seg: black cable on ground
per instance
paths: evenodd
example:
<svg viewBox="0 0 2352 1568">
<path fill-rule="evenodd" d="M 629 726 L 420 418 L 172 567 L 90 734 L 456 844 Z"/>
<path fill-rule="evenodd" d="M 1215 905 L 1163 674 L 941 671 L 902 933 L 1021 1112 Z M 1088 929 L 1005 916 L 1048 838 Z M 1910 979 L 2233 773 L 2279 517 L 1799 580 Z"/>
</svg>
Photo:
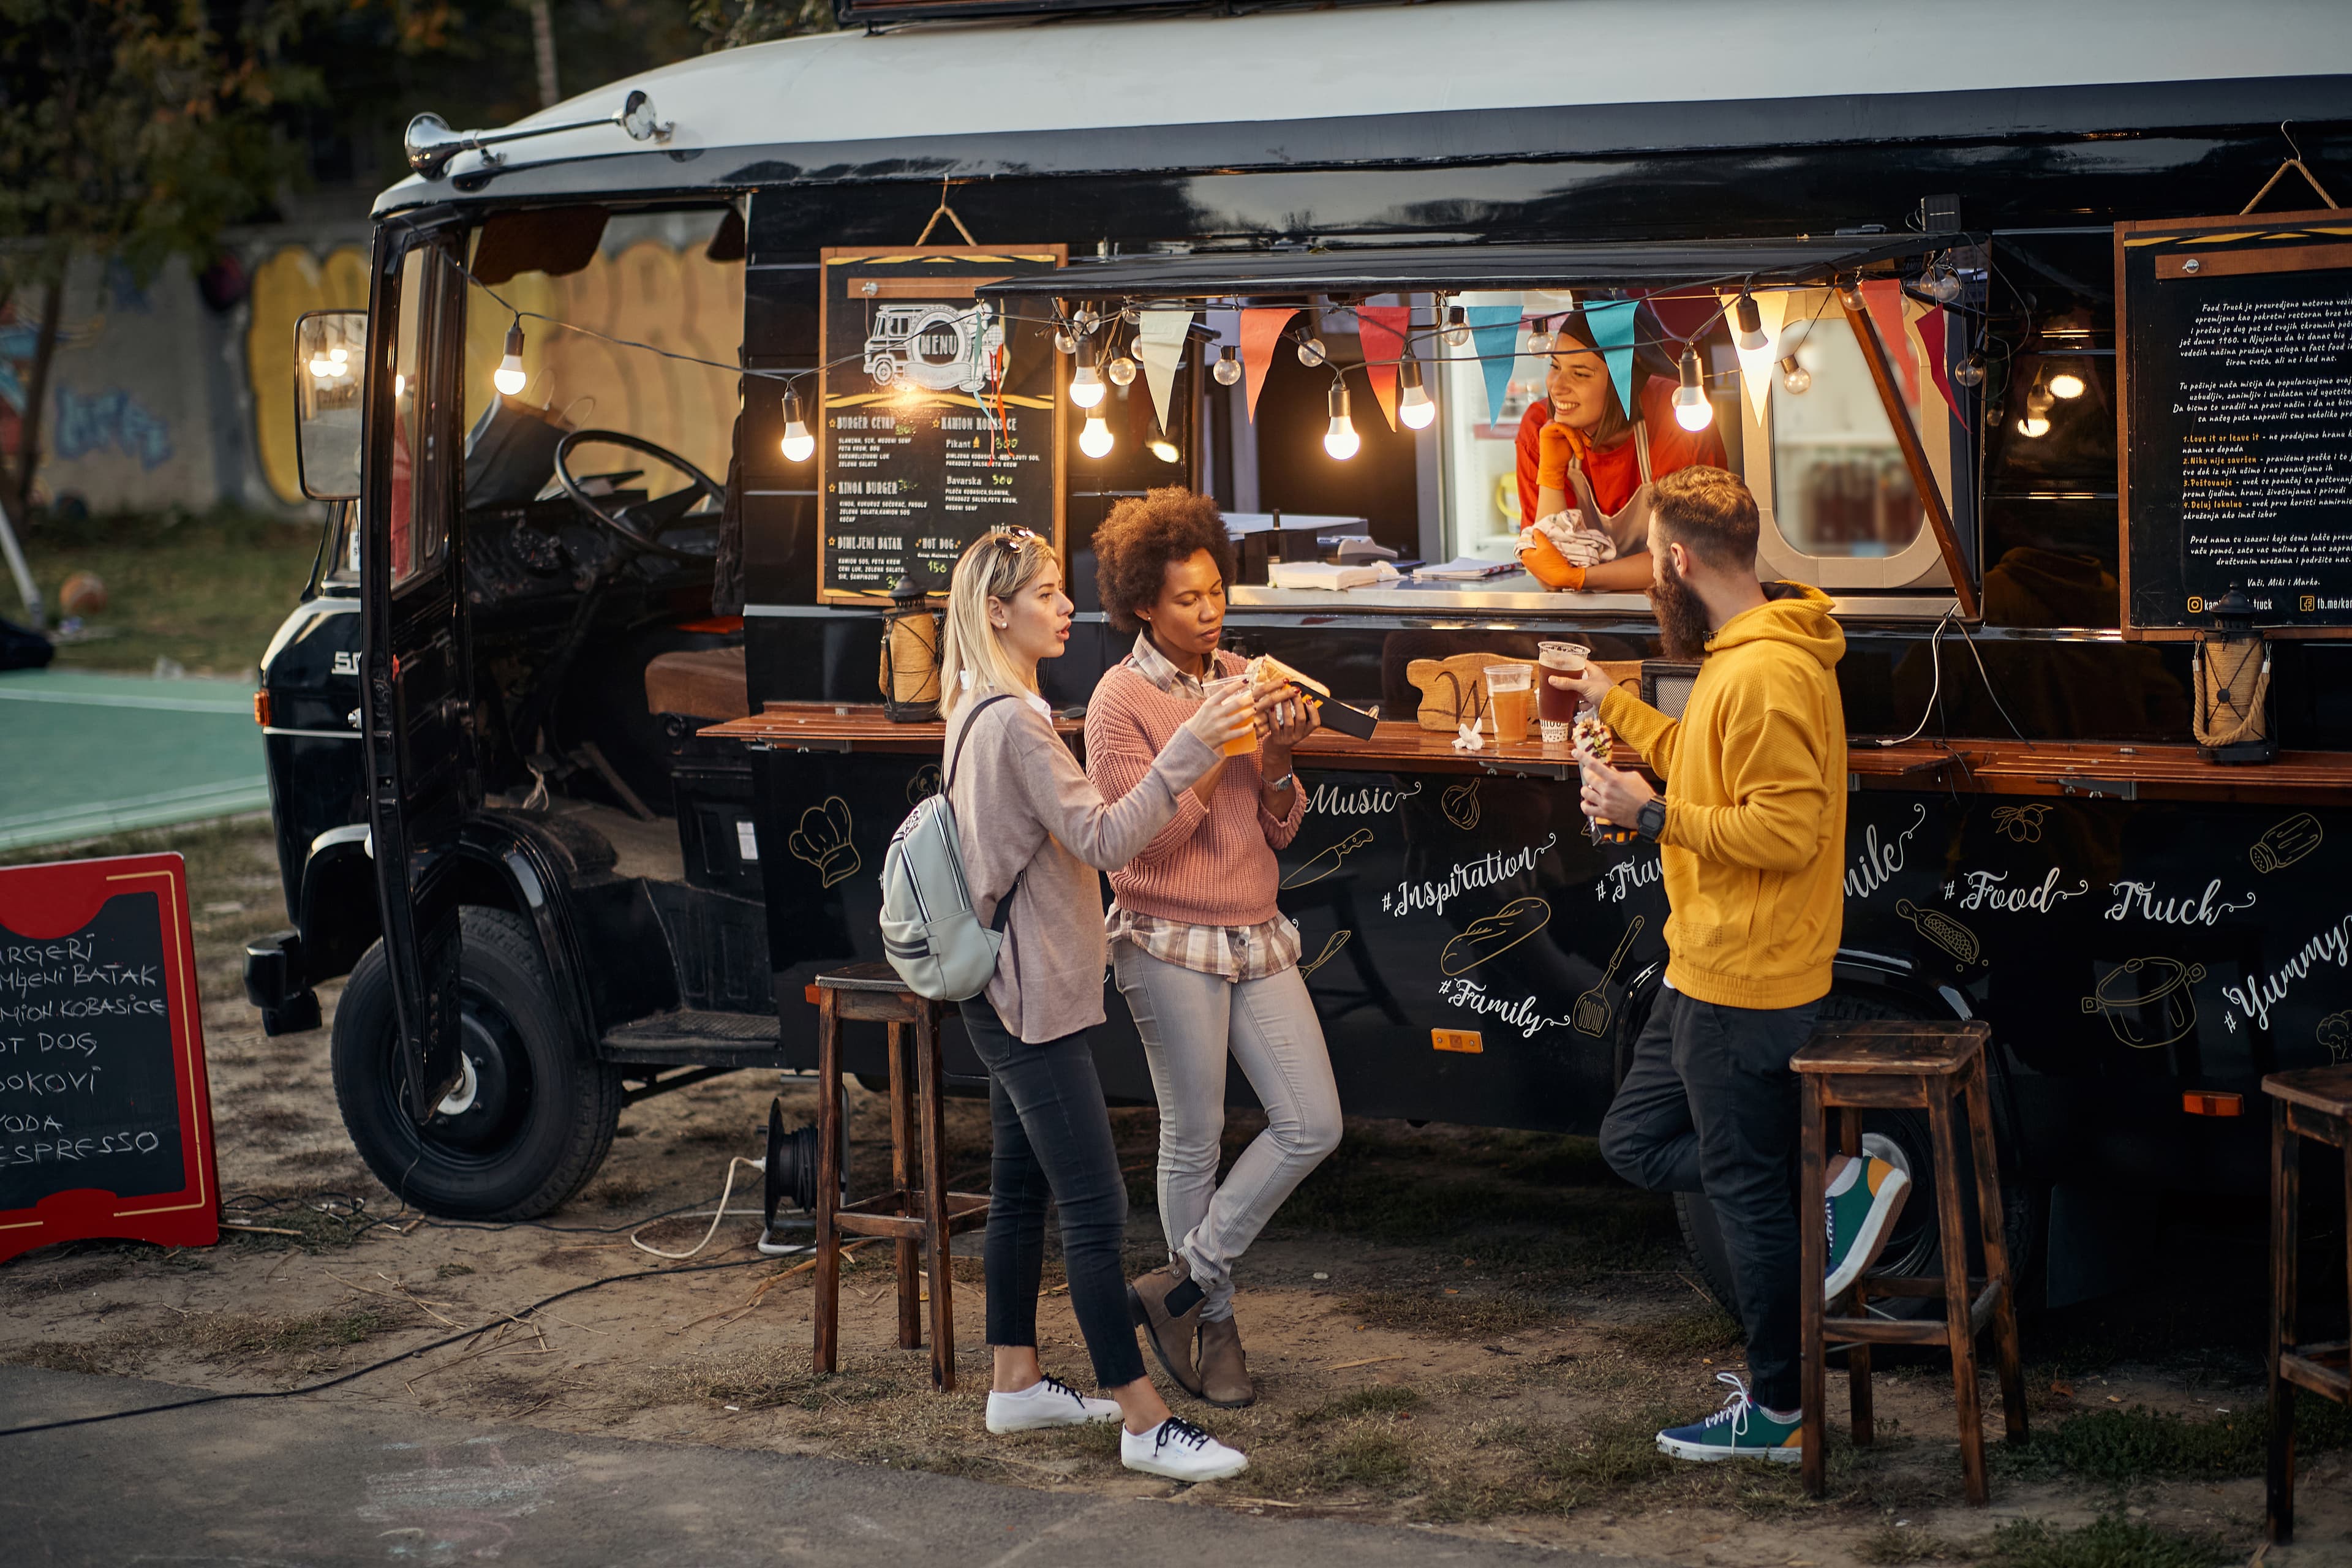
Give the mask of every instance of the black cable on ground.
<svg viewBox="0 0 2352 1568">
<path fill-rule="evenodd" d="M 769 1260 L 761 1256 L 749 1258 L 676 1268 L 646 1270 L 597 1279 L 560 1291 L 471 1330 L 465 1330 L 327 1380 L 290 1389 L 221 1392 L 153 1405 L 0 1429 L 0 1438 L 53 1431 L 220 1403 L 290 1398 L 326 1391 L 436 1350 L 472 1338 L 509 1321 L 516 1321 L 565 1299 L 615 1283 L 751 1266 Z"/>
</svg>

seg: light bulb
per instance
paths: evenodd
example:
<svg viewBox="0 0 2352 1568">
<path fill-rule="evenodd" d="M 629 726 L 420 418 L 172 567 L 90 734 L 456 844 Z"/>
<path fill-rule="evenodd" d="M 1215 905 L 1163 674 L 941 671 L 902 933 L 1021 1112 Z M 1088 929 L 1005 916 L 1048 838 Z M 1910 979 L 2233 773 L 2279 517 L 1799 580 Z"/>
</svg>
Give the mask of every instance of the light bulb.
<svg viewBox="0 0 2352 1568">
<path fill-rule="evenodd" d="M 783 426 L 781 447 L 783 457 L 792 463 L 806 462 L 814 454 L 816 442 L 803 422 L 795 389 L 788 384 L 783 395 L 782 408 Z"/>
<path fill-rule="evenodd" d="M 1430 426 L 1435 417 L 1436 408 L 1424 387 L 1421 369 L 1417 358 L 1408 353 L 1401 364 L 1401 391 L 1398 406 L 1398 418 L 1408 428 L 1422 429 Z"/>
<path fill-rule="evenodd" d="M 1082 337 L 1091 336 L 1101 318 L 1090 306 L 1081 306 L 1072 316 L 1072 324 L 1077 335 Z"/>
<path fill-rule="evenodd" d="M 309 371 L 317 381 L 331 380 L 337 374 L 337 367 L 329 360 L 321 356 L 314 356 L 309 363 Z"/>
<path fill-rule="evenodd" d="M 1555 335 L 1539 323 L 1528 332 L 1528 352 L 1531 354 L 1541 355 L 1549 353 L 1555 345 Z"/>
<path fill-rule="evenodd" d="M 2086 389 L 2086 383 L 2078 375 L 2072 373 L 2062 372 L 2051 376 L 2047 384 L 2049 392 L 2058 398 L 2070 400 L 2081 396 Z"/>
<path fill-rule="evenodd" d="M 1971 388 L 1980 385 L 1985 379 L 1986 370 L 1981 357 L 1971 354 L 1951 371 L 1951 379 L 1958 384 Z"/>
<path fill-rule="evenodd" d="M 523 333 L 518 320 L 506 335 L 504 356 L 493 374 L 494 386 L 502 395 L 511 396 L 521 393 L 527 382 L 527 375 L 520 356 L 523 346 Z"/>
<path fill-rule="evenodd" d="M 1449 346 L 1459 347 L 1470 342 L 1471 331 L 1467 322 L 1465 308 L 1458 304 L 1447 307 L 1446 321 L 1443 336 Z"/>
<path fill-rule="evenodd" d="M 1350 417 L 1349 395 L 1344 386 L 1335 385 L 1329 395 L 1330 421 L 1323 442 L 1328 454 L 1335 459 L 1346 460 L 1353 458 L 1360 448 L 1360 440 Z"/>
<path fill-rule="evenodd" d="M 1056 331 L 1054 341 L 1056 352 L 1064 355 L 1073 355 L 1076 352 L 1078 340 L 1075 333 L 1065 327 Z"/>
<path fill-rule="evenodd" d="M 1779 362 L 1784 388 L 1792 395 L 1801 395 L 1809 391 L 1812 381 L 1811 373 L 1799 362 L 1793 353 L 1784 357 Z"/>
<path fill-rule="evenodd" d="M 1113 447 L 1114 440 L 1101 414 L 1095 411 L 1087 418 L 1078 440 L 1079 448 L 1087 458 L 1099 458 L 1108 454 Z"/>
<path fill-rule="evenodd" d="M 348 349 L 340 346 L 329 350 L 328 358 L 331 363 L 331 374 L 338 378 L 351 374 Z"/>
<path fill-rule="evenodd" d="M 1090 339 L 1082 337 L 1077 345 L 1076 364 L 1069 387 L 1070 401 L 1080 408 L 1093 408 L 1101 403 L 1105 395 L 1105 386 L 1095 363 L 1095 348 Z"/>
<path fill-rule="evenodd" d="M 1153 438 L 1147 443 L 1147 450 L 1159 460 L 1168 464 L 1176 464 L 1181 461 L 1181 453 L 1176 446 L 1163 436 Z"/>
<path fill-rule="evenodd" d="M 1956 271 L 1948 264 L 1937 271 L 1930 291 L 1937 302 L 1949 303 L 1958 300 L 1963 291 L 1963 285 Z"/>
<path fill-rule="evenodd" d="M 1685 430 L 1696 432 L 1706 428 L 1714 421 L 1714 410 L 1708 401 L 1701 378 L 1700 365 L 1695 348 L 1686 346 L 1681 360 L 1680 383 L 1673 396 L 1675 421 Z"/>
<path fill-rule="evenodd" d="M 1318 368 L 1328 362 L 1328 351 L 1324 342 L 1318 336 L 1309 335 L 1299 342 L 1296 353 L 1300 363 L 1307 368 Z"/>
<path fill-rule="evenodd" d="M 2016 426 L 2019 433 L 2030 438 L 2037 439 L 2046 436 L 2051 426 L 2050 422 L 2046 416 L 2029 414 L 2017 420 Z"/>
<path fill-rule="evenodd" d="M 1242 380 L 1243 368 L 1231 345 L 1224 345 L 1220 348 L 1219 356 L 1213 368 L 1213 374 L 1219 384 L 1230 387 Z"/>
<path fill-rule="evenodd" d="M 1132 384 L 1138 374 L 1138 366 L 1131 357 L 1122 354 L 1114 358 L 1108 366 L 1108 377 L 1112 384 L 1123 388 Z"/>
<path fill-rule="evenodd" d="M 1735 342 L 1739 350 L 1750 353 L 1766 349 L 1769 344 L 1769 337 L 1762 328 L 1759 308 L 1751 294 L 1744 291 L 1736 301 L 1734 311 L 1736 332 Z"/>
<path fill-rule="evenodd" d="M 1915 280 L 1914 287 L 1918 292 L 1933 296 L 1937 286 L 1937 270 L 1931 261 L 1923 270 L 1920 276 Z"/>
<path fill-rule="evenodd" d="M 396 399 L 404 395 L 405 392 L 405 379 L 404 374 L 396 373 L 394 378 L 394 392 Z"/>
<path fill-rule="evenodd" d="M 1837 291 L 1843 306 L 1848 310 L 1858 311 L 1864 308 L 1864 298 L 1858 280 L 1854 280 L 1840 285 Z"/>
</svg>

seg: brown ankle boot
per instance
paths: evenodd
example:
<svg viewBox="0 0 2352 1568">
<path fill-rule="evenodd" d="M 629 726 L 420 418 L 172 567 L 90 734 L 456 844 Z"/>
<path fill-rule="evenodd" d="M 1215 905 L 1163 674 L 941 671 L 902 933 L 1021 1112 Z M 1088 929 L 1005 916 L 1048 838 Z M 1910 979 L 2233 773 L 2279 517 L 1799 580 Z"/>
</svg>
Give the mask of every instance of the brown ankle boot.
<svg viewBox="0 0 2352 1568">
<path fill-rule="evenodd" d="M 1200 1324 L 1198 1339 L 1198 1364 L 1202 1385 L 1202 1397 L 1212 1405 L 1227 1408 L 1245 1407 L 1255 1402 L 1256 1393 L 1246 1366 L 1245 1353 L 1239 1339 L 1236 1321 L 1231 1319 L 1203 1321 Z"/>
<path fill-rule="evenodd" d="M 1195 1300 L 1188 1311 L 1171 1314 L 1166 1300 L 1171 1292 L 1192 1281 L 1188 1267 L 1181 1258 L 1129 1282 L 1129 1300 L 1133 1320 L 1144 1331 L 1144 1337 L 1169 1376 L 1192 1396 L 1202 1397 L 1202 1386 L 1192 1351 L 1202 1300 Z"/>
</svg>

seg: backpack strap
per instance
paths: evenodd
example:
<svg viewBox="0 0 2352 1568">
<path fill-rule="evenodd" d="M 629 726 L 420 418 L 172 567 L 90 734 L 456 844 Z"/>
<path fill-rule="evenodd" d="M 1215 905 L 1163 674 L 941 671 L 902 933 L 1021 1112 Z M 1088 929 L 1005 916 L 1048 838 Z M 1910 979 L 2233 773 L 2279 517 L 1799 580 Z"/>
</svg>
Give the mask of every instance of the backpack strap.
<svg viewBox="0 0 2352 1568">
<path fill-rule="evenodd" d="M 948 798 L 956 767 L 960 764 L 961 752 L 982 711 L 992 704 L 1010 700 L 1009 694 L 1000 693 L 984 699 L 973 710 L 960 735 L 940 787 L 941 798 Z M 1001 900 L 990 925 L 992 931 L 1001 933 L 1006 929 L 1013 900 L 1025 878 L 1025 869 Z"/>
</svg>

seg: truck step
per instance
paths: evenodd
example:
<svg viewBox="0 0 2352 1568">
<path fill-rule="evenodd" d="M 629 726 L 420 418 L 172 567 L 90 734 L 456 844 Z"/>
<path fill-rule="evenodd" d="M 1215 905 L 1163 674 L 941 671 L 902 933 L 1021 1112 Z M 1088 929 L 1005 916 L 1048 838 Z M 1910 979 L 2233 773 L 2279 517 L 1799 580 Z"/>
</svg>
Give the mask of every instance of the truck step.
<svg viewBox="0 0 2352 1568">
<path fill-rule="evenodd" d="M 783 1065 L 779 1020 L 775 1016 L 677 1008 L 618 1026 L 604 1037 L 598 1053 L 607 1059 L 644 1063 L 688 1064 L 724 1062 L 741 1065 Z"/>
</svg>

